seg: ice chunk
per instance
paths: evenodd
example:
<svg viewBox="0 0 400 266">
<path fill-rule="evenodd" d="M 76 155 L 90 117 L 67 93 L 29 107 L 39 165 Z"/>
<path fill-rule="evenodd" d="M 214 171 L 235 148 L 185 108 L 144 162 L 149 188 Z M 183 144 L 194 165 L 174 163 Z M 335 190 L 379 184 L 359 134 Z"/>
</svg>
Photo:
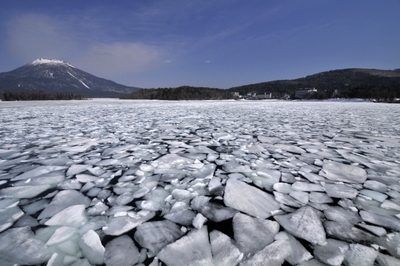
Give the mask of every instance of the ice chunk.
<svg viewBox="0 0 400 266">
<path fill-rule="evenodd" d="M 300 172 L 298 173 L 307 179 L 311 182 L 313 183 L 317 183 L 317 182 L 325 180 L 325 178 L 319 175 L 313 173 L 307 172 L 298 171 Z"/>
<path fill-rule="evenodd" d="M 359 191 L 359 193 L 364 195 L 379 202 L 383 202 L 388 196 L 385 194 L 371 190 L 367 189 L 363 189 Z"/>
<path fill-rule="evenodd" d="M 299 191 L 308 191 L 306 192 L 315 191 L 319 191 L 324 192 L 325 190 L 322 186 L 317 184 L 303 182 L 297 181 L 296 182 L 292 184 L 292 189 Z"/>
<path fill-rule="evenodd" d="M 90 263 L 95 264 L 103 264 L 104 262 L 104 257 L 105 249 L 101 242 L 101 241 L 98 235 L 95 231 L 91 230 L 90 230 L 84 234 L 81 238 L 78 243 L 80 248 L 81 248 L 83 255 L 87 258 Z"/>
<path fill-rule="evenodd" d="M 67 190 L 77 190 L 81 189 L 82 185 L 78 180 L 74 179 L 70 179 L 66 180 L 62 181 L 64 182 L 59 183 L 57 187 L 58 189 Z"/>
<path fill-rule="evenodd" d="M 208 184 L 208 189 L 212 195 L 222 195 L 223 193 L 223 188 L 224 190 L 222 183 L 222 179 L 219 177 L 214 177 L 212 178 L 211 178 L 209 183 Z"/>
<path fill-rule="evenodd" d="M 243 173 L 248 173 L 252 172 L 252 171 L 249 166 L 250 165 L 244 165 L 240 164 L 235 161 L 230 161 L 223 165 L 223 170 L 229 173 L 238 173 L 236 172 Z"/>
<path fill-rule="evenodd" d="M 18 204 L 21 202 L 17 199 L 3 199 L 1 200 L 0 201 L 0 210 L 4 209 L 11 208 L 18 206 Z"/>
<path fill-rule="evenodd" d="M 193 220 L 192 224 L 195 228 L 200 229 L 204 224 L 207 220 L 208 219 L 201 214 L 202 213 L 197 213 L 194 219 Z"/>
<path fill-rule="evenodd" d="M 54 197 L 50 204 L 42 211 L 38 218 L 39 220 L 45 218 L 50 217 L 68 207 L 75 205 L 82 205 L 89 206 L 91 200 L 82 194 L 74 190 L 64 190 L 59 192 L 58 192 Z"/>
<path fill-rule="evenodd" d="M 309 194 L 307 192 L 297 191 L 294 190 L 290 192 L 289 195 L 304 205 L 308 203 L 309 198 Z"/>
<path fill-rule="evenodd" d="M 394 217 L 377 214 L 370 212 L 364 211 L 360 211 L 361 218 L 366 222 L 372 223 L 373 224 L 382 226 L 388 228 L 398 231 L 400 231 L 400 224 L 399 219 L 398 219 Z"/>
<path fill-rule="evenodd" d="M 206 217 L 210 220 L 215 222 L 219 222 L 232 218 L 237 212 L 237 210 L 230 208 L 214 202 L 208 201 L 210 202 L 205 203 L 203 207 L 201 208 L 200 212 Z"/>
<path fill-rule="evenodd" d="M 107 243 L 105 247 L 104 260 L 105 265 L 108 266 L 120 265 L 131 266 L 135 265 L 139 259 L 139 253 L 138 249 L 130 237 L 126 235 L 122 235 L 114 239 Z"/>
<path fill-rule="evenodd" d="M 387 191 L 388 189 L 387 185 L 377 181 L 373 180 L 368 180 L 362 185 L 366 188 L 370 189 L 374 191 L 382 192 L 383 193 Z"/>
<path fill-rule="evenodd" d="M 23 211 L 27 214 L 34 214 L 39 211 L 45 208 L 49 204 L 49 200 L 43 199 L 41 200 L 39 200 L 26 205 L 22 206 Z"/>
<path fill-rule="evenodd" d="M 400 211 L 400 200 L 398 204 L 390 200 L 385 200 L 385 202 L 384 200 L 380 206 L 382 208 L 390 210 Z"/>
<path fill-rule="evenodd" d="M 273 190 L 278 192 L 281 193 L 287 194 L 291 192 L 292 190 L 291 185 L 286 183 L 275 183 L 273 186 Z"/>
<path fill-rule="evenodd" d="M 322 170 L 320 171 L 319 175 L 323 176 L 333 181 L 339 181 L 349 183 L 365 183 L 367 176 L 367 172 L 363 169 L 359 167 L 352 165 L 348 165 L 332 161 L 326 160 L 325 159 Z"/>
<path fill-rule="evenodd" d="M 193 197 L 190 191 L 182 189 L 174 189 L 171 193 L 171 194 L 175 199 L 180 200 L 191 199 Z"/>
<path fill-rule="evenodd" d="M 283 215 L 278 215 L 274 216 L 275 220 L 286 230 L 295 236 L 306 240 L 314 244 L 324 244 L 326 239 L 325 231 L 319 216 L 317 212 L 311 207 L 306 206 L 299 209 L 295 212 L 289 214 Z"/>
<path fill-rule="evenodd" d="M 3 196 L 11 198 L 20 198 L 18 199 L 25 198 L 33 198 L 44 192 L 52 187 L 52 185 L 36 185 L 30 186 L 32 185 L 28 185 L 24 186 L 7 187 L 0 190 L 0 196 Z"/>
<path fill-rule="evenodd" d="M 87 196 L 92 197 L 96 197 L 99 192 L 100 194 L 101 188 L 97 187 L 94 187 L 92 188 L 87 192 Z"/>
<path fill-rule="evenodd" d="M 93 145 L 92 143 L 88 143 L 90 144 L 79 146 L 62 146 L 60 149 L 61 151 L 75 154 L 78 153 L 82 153 L 90 149 Z"/>
<path fill-rule="evenodd" d="M 327 241 L 326 245 L 315 245 L 314 248 L 314 256 L 320 261 L 329 265 L 342 265 L 342 263 L 344 259 L 346 253 L 349 248 L 348 244 L 345 242 L 333 239 L 327 239 Z"/>
<path fill-rule="evenodd" d="M 36 219 L 29 215 L 25 215 L 19 219 L 14 225 L 14 227 L 23 227 L 27 226 L 32 227 L 38 226 L 39 224 Z"/>
<path fill-rule="evenodd" d="M 46 220 L 45 225 L 50 226 L 60 226 L 79 227 L 83 225 L 87 222 L 87 219 L 85 211 L 85 205 L 73 205 L 59 212 L 52 217 L 47 221 Z"/>
<path fill-rule="evenodd" d="M 213 258 L 213 265 L 224 266 L 230 266 L 237 265 L 241 259 L 242 259 L 243 255 L 235 245 L 232 239 L 230 239 L 227 235 L 215 230 L 210 233 L 210 237 L 211 247 Z"/>
<path fill-rule="evenodd" d="M 352 199 L 356 197 L 358 193 L 359 192 L 355 189 L 344 184 L 328 184 L 328 183 L 324 185 L 327 195 L 334 198 L 348 198 Z"/>
<path fill-rule="evenodd" d="M 352 224 L 345 222 L 346 223 L 341 222 L 325 221 L 324 224 L 327 235 L 331 236 L 337 239 L 343 240 L 344 241 L 348 241 L 350 240 L 354 242 L 365 242 L 370 243 L 375 241 L 376 237 L 373 235 L 365 231 L 353 226 Z"/>
<path fill-rule="evenodd" d="M 281 139 L 277 137 L 270 137 L 259 135 L 257 137 L 260 142 L 264 143 L 268 143 L 273 144 L 281 141 Z"/>
<path fill-rule="evenodd" d="M 98 202 L 90 208 L 88 210 L 88 214 L 91 215 L 99 215 L 103 213 L 109 209 L 109 207 L 102 202 Z"/>
<path fill-rule="evenodd" d="M 68 255 L 81 257 L 82 256 L 82 252 L 78 245 L 78 240 L 79 236 L 77 235 L 76 235 L 72 238 L 64 242 L 57 244 L 56 248 L 62 252 Z"/>
<path fill-rule="evenodd" d="M 194 160 L 174 154 L 167 154 L 158 159 L 153 162 L 153 165 L 156 165 L 155 173 L 157 174 L 159 170 L 166 169 L 178 169 L 193 163 Z"/>
<path fill-rule="evenodd" d="M 187 235 L 172 243 L 163 248 L 158 254 L 157 257 L 163 262 L 168 265 L 180 266 L 195 265 L 203 265 L 205 266 L 212 265 L 212 258 L 211 247 L 208 236 L 207 227 L 203 226 L 201 229 L 197 229 L 192 231 Z"/>
<path fill-rule="evenodd" d="M 380 266 L 396 266 L 400 265 L 400 259 L 397 259 L 393 257 L 386 255 L 382 254 L 378 254 L 377 259 L 376 259 Z"/>
<path fill-rule="evenodd" d="M 68 259 L 67 261 L 65 257 L 64 259 L 64 263 L 65 265 L 76 266 L 92 266 L 87 259 L 77 259 L 74 257 L 69 257 L 67 258 L 72 260 L 71 261 L 73 261 L 72 265 Z M 73 260 L 74 259 L 76 260 Z"/>
<path fill-rule="evenodd" d="M 106 172 L 105 170 L 99 167 L 95 167 L 93 168 L 89 168 L 87 169 L 91 174 L 96 176 L 100 176 Z"/>
<path fill-rule="evenodd" d="M 129 192 L 125 192 L 118 196 L 116 200 L 116 204 L 121 205 L 125 205 L 131 202 L 134 198 L 133 193 Z"/>
<path fill-rule="evenodd" d="M 367 157 L 363 156 L 360 155 L 355 153 L 351 153 L 345 150 L 337 150 L 338 153 L 344 157 L 342 158 L 344 158 L 350 161 L 362 164 L 365 163 L 370 163 L 370 161 Z"/>
<path fill-rule="evenodd" d="M 216 167 L 216 165 L 214 164 L 206 164 L 201 168 L 196 170 L 192 175 L 194 178 L 203 179 L 210 179 L 213 177 Z"/>
<path fill-rule="evenodd" d="M 140 198 L 144 196 L 149 192 L 150 192 L 150 189 L 146 187 L 140 187 L 139 189 L 135 191 L 132 195 L 133 198 Z"/>
<path fill-rule="evenodd" d="M 13 228 L 1 233 L 0 236 L 0 251 L 1 265 L 8 266 L 17 265 L 39 265 L 48 261 L 51 257 L 51 253 L 43 242 L 36 237 L 29 227 L 21 227 L 19 228 Z"/>
<path fill-rule="evenodd" d="M 325 210 L 324 209 L 324 213 L 327 219 L 334 221 L 345 223 L 356 224 L 360 222 L 361 220 L 360 216 L 356 213 L 342 208 L 337 206 L 332 206 Z"/>
<path fill-rule="evenodd" d="M 273 186 L 274 184 L 279 182 L 281 174 L 279 170 L 275 170 L 264 169 L 260 171 L 257 171 L 256 175 L 251 175 L 250 177 L 255 185 L 261 188 L 263 188 L 269 191 L 273 191 Z"/>
<path fill-rule="evenodd" d="M 24 180 L 28 180 L 27 179 L 39 176 L 52 172 L 62 170 L 66 168 L 65 166 L 39 166 L 31 170 L 24 172 L 24 173 L 13 178 L 12 181 Z"/>
<path fill-rule="evenodd" d="M 278 240 L 267 246 L 262 250 L 257 253 L 252 257 L 245 261 L 240 264 L 242 266 L 265 265 L 272 266 L 281 266 L 286 258 L 290 255 L 291 251 L 291 247 L 286 240 Z"/>
<path fill-rule="evenodd" d="M 100 179 L 96 176 L 91 175 L 87 174 L 77 174 L 76 177 L 77 180 L 82 183 L 92 182 L 97 180 Z"/>
<path fill-rule="evenodd" d="M 297 265 L 300 266 L 326 266 L 326 264 L 324 264 L 315 259 L 310 259 L 312 260 L 305 261 Z"/>
<path fill-rule="evenodd" d="M 47 265 L 45 266 L 56 266 L 65 264 L 63 262 L 64 256 L 61 255 L 57 253 L 53 253 L 53 254 L 47 263 Z"/>
<path fill-rule="evenodd" d="M 12 226 L 17 220 L 24 216 L 24 212 L 17 206 L 13 206 L 15 207 L 9 207 L 4 209 L 0 209 L 0 232 L 1 232 Z"/>
<path fill-rule="evenodd" d="M 163 248 L 167 245 L 173 242 L 184 234 L 181 230 L 179 226 L 174 223 L 167 220 L 163 220 L 165 221 L 147 222 L 142 224 L 138 226 L 134 235 L 135 240 L 140 246 L 148 249 L 148 256 L 153 257 Z"/>
<path fill-rule="evenodd" d="M 383 236 L 387 234 L 387 231 L 382 227 L 375 226 L 364 224 L 358 224 L 358 226 L 363 228 L 369 231 L 378 236 Z"/>
<path fill-rule="evenodd" d="M 66 173 L 66 176 L 69 177 L 74 175 L 79 174 L 87 170 L 92 166 L 85 165 L 75 164 L 70 166 Z"/>
<path fill-rule="evenodd" d="M 250 145 L 246 145 L 241 148 L 244 151 L 248 153 L 255 153 L 266 152 L 266 150 L 260 145 L 256 145 L 252 144 Z"/>
<path fill-rule="evenodd" d="M 344 261 L 345 265 L 352 266 L 357 266 L 361 265 L 366 266 L 370 266 L 374 265 L 374 262 L 378 254 L 378 251 L 370 247 L 365 246 L 360 244 L 350 244 L 350 248 L 346 254 L 345 259 Z"/>
<path fill-rule="evenodd" d="M 32 186 L 41 185 L 50 185 L 53 187 L 57 186 L 60 182 L 64 181 L 65 177 L 64 172 L 62 171 L 56 171 L 54 172 L 53 172 L 35 177 L 30 178 L 26 180 L 22 180 L 15 183 L 14 182 L 14 186 L 21 186 L 28 185 Z"/>
<path fill-rule="evenodd" d="M 203 206 L 211 199 L 210 197 L 202 196 L 196 196 L 191 202 L 191 207 L 193 210 L 200 211 Z"/>
<path fill-rule="evenodd" d="M 378 239 L 377 243 L 381 246 L 385 247 L 390 254 L 395 257 L 400 259 L 400 248 L 399 250 L 400 244 L 400 234 L 399 232 L 395 232 L 393 233 L 387 234 L 387 235 Z"/>
<path fill-rule="evenodd" d="M 232 178 L 229 178 L 226 184 L 224 198 L 224 202 L 226 206 L 233 208 L 253 216 L 261 218 L 267 218 L 271 216 L 271 211 L 275 211 L 279 209 L 279 206 L 272 195 L 262 191 L 243 182 Z"/>
<path fill-rule="evenodd" d="M 149 220 L 155 216 L 155 213 L 150 211 L 141 211 L 137 213 L 135 213 L 129 212 L 128 215 L 114 217 L 110 217 L 107 226 L 103 227 L 104 234 L 116 236 L 124 234 L 124 233 L 129 231 L 141 224 Z"/>
<path fill-rule="evenodd" d="M 309 195 L 309 201 L 315 203 L 321 204 L 326 203 L 332 203 L 333 201 L 333 199 L 324 193 L 314 192 L 310 192 Z"/>
<path fill-rule="evenodd" d="M 58 244 L 67 240 L 74 236 L 78 231 L 76 228 L 63 226 L 56 229 L 56 230 L 46 244 L 47 245 L 49 246 Z"/>
<path fill-rule="evenodd" d="M 140 206 L 144 209 L 152 211 L 156 211 L 160 210 L 165 198 L 170 195 L 168 191 L 167 191 L 162 188 L 155 188 L 145 195 L 145 200 L 140 203 Z"/>
<path fill-rule="evenodd" d="M 291 153 L 298 154 L 306 153 L 307 152 L 303 149 L 299 147 L 293 145 L 281 144 L 276 144 L 275 143 L 274 148 L 289 152 Z"/>
<path fill-rule="evenodd" d="M 292 207 L 299 208 L 305 205 L 306 204 L 303 204 L 287 194 L 285 194 L 277 192 L 273 192 L 274 196 L 275 196 L 275 200 L 285 205 Z"/>
<path fill-rule="evenodd" d="M 0 158 L 3 159 L 8 159 L 15 158 L 15 157 L 20 155 L 21 154 L 19 150 L 15 149 L 6 149 L 8 148 L 2 149 L 1 147 L 0 152 Z"/>
<path fill-rule="evenodd" d="M 282 231 L 275 236 L 275 240 L 286 240 L 290 246 L 291 250 L 290 254 L 286 257 L 286 261 L 287 261 L 292 265 L 297 265 L 302 262 L 305 261 L 312 259 L 313 257 L 307 249 L 294 237 L 290 234 L 284 231 Z"/>
<path fill-rule="evenodd" d="M 175 223 L 176 223 L 187 226 L 191 224 L 192 224 L 194 217 L 195 219 L 196 214 L 192 211 L 188 209 L 181 209 L 183 210 L 178 210 L 167 213 L 169 214 L 164 215 L 164 219 L 165 218 Z"/>
<path fill-rule="evenodd" d="M 246 256 L 250 254 L 254 254 L 273 242 L 275 236 L 279 230 L 279 224 L 275 221 L 253 218 L 245 214 L 237 213 L 233 219 L 233 224 L 234 238 L 239 248 Z"/>
<path fill-rule="evenodd" d="M 90 217 L 90 220 L 83 226 L 79 229 L 80 234 L 82 234 L 88 231 L 89 230 L 94 230 L 98 232 L 100 232 L 103 227 L 106 226 L 108 219 L 106 216 L 97 216 L 93 217 Z M 103 236 L 102 232 L 101 235 L 102 236 Z"/>
<path fill-rule="evenodd" d="M 187 152 L 192 153 L 199 153 L 212 154 L 216 154 L 218 153 L 213 150 L 205 146 L 203 146 L 200 144 L 195 144 L 200 146 L 195 146 L 197 147 L 187 149 Z"/>
</svg>

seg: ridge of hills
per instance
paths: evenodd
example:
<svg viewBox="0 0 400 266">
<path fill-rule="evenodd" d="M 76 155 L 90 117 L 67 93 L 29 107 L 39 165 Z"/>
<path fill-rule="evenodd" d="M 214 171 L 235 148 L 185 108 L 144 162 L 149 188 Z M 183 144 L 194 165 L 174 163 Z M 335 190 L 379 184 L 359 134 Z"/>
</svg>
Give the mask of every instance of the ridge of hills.
<svg viewBox="0 0 400 266">
<path fill-rule="evenodd" d="M 254 95 L 260 94 L 264 94 L 264 99 L 268 97 L 278 99 L 282 98 L 291 99 L 299 98 L 320 99 L 324 99 L 336 97 L 348 98 L 382 99 L 385 101 L 400 97 L 400 69 L 389 70 L 352 68 L 322 72 L 301 78 L 289 80 L 278 80 L 245 85 L 230 88 L 226 90 L 221 89 L 200 87 L 184 86 L 173 88 L 143 89 L 135 91 L 122 97 L 125 99 L 149 99 L 172 100 L 193 100 L 216 99 L 233 99 L 240 95 L 245 98 L 247 94 L 251 94 L 250 98 L 257 99 Z M 300 97 L 295 94 L 297 90 L 314 90 L 315 90 Z M 270 96 L 265 95 L 270 93 Z"/>
<path fill-rule="evenodd" d="M 5 92 L 30 94 L 35 93 L 81 95 L 85 97 L 118 97 L 126 99 L 153 99 L 178 100 L 231 99 L 239 95 L 271 93 L 271 98 L 281 98 L 285 97 L 296 98 L 294 91 L 304 89 L 316 89 L 317 93 L 307 94 L 306 98 L 313 98 L 322 99 L 335 97 L 348 98 L 374 98 L 387 99 L 400 98 L 400 69 L 389 70 L 354 68 L 326 71 L 300 78 L 288 80 L 276 80 L 233 87 L 228 89 L 208 88 L 203 87 L 185 86 L 173 88 L 162 88 L 142 89 L 135 87 L 125 86 L 106 79 L 100 78 L 79 69 L 64 61 L 53 59 L 46 59 L 40 58 L 9 72 L 0 73 L 0 94 L 4 96 Z"/>
<path fill-rule="evenodd" d="M 277 99 L 285 94 L 294 94 L 295 90 L 310 88 L 314 88 L 321 92 L 331 94 L 335 92 L 339 94 L 338 96 L 347 97 L 357 97 L 355 91 L 364 91 L 366 92 L 374 90 L 376 94 L 385 90 L 393 97 L 400 97 L 400 69 L 390 70 L 368 69 L 354 68 L 344 69 L 327 71 L 292 80 L 279 80 L 250 84 L 231 88 L 228 90 L 238 92 L 243 95 L 250 92 L 261 93 L 274 93 Z M 373 98 L 375 95 L 364 95 L 359 98 Z"/>
</svg>

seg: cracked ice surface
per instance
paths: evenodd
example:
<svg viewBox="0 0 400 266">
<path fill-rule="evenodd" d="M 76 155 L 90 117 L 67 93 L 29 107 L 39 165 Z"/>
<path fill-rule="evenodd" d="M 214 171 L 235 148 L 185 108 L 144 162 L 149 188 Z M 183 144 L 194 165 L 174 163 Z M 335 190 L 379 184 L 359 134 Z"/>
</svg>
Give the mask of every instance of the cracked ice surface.
<svg viewBox="0 0 400 266">
<path fill-rule="evenodd" d="M 128 101 L 99 99 L 90 101 L 46 102 L 0 102 L 0 265 L 261 265 L 400 265 L 400 109 L 400 105 L 340 102 L 206 101 L 202 102 Z"/>
</svg>

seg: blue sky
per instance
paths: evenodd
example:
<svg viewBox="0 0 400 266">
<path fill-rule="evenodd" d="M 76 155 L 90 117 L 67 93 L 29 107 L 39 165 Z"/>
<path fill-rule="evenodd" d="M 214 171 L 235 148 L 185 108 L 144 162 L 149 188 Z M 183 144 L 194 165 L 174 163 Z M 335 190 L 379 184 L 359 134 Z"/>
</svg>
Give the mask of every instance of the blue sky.
<svg viewBox="0 0 400 266">
<path fill-rule="evenodd" d="M 400 68 L 400 0 L 362 0 L 274 0 L 174 0 L 168 1 L 146 0 L 118 1 L 49 1 L 45 0 L 37 1 L 4 0 L 0 2 L 0 72 L 10 71 L 37 58 L 50 58 L 63 60 L 89 73 L 126 85 L 148 88 L 155 87 L 173 87 L 182 85 L 205 86 L 223 88 L 272 80 L 297 78 L 328 70 L 359 67 L 364 68 L 392 69 Z"/>
</svg>

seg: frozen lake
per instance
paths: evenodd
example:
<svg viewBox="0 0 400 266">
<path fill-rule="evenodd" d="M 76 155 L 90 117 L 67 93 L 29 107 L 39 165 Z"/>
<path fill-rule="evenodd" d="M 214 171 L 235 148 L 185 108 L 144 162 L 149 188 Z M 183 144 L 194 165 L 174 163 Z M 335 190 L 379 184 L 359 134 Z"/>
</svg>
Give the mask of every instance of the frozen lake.
<svg viewBox="0 0 400 266">
<path fill-rule="evenodd" d="M 96 99 L 87 101 L 20 102 L 0 102 L 0 265 L 232 265 L 400 265 L 400 105 L 378 104 L 362 102 L 207 101 L 193 101 L 183 102 Z"/>
</svg>

